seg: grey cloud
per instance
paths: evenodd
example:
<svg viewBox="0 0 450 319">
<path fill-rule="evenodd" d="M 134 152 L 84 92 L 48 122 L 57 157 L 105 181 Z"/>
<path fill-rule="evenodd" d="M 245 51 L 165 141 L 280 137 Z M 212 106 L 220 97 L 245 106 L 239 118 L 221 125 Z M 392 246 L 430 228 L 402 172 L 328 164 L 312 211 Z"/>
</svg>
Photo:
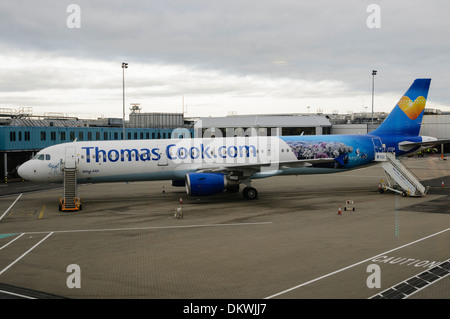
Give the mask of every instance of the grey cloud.
<svg viewBox="0 0 450 319">
<path fill-rule="evenodd" d="M 446 15 L 450 10 L 450 3 L 438 0 L 426 1 L 377 1 L 381 8 L 381 29 L 369 29 L 365 23 L 369 15 L 365 8 L 372 2 L 356 0 L 329 1 L 263 0 L 192 1 L 180 0 L 154 1 L 74 1 L 81 7 L 81 29 L 70 29 L 66 27 L 67 5 L 73 2 L 44 0 L 40 1 L 11 1 L 0 3 L 0 28 L 7 31 L 0 36 L 1 48 L 7 47 L 38 52 L 43 55 L 55 55 L 122 62 L 154 63 L 187 65 L 200 70 L 219 70 L 225 74 L 245 76 L 252 75 L 318 82 L 325 80 L 344 82 L 349 89 L 359 93 L 371 92 L 371 69 L 377 69 L 377 93 L 403 90 L 416 77 L 433 77 L 432 93 L 444 100 L 449 86 L 449 42 L 450 22 Z M 31 69 L 28 84 L 40 87 L 56 85 L 71 85 L 56 73 L 53 80 L 39 81 L 39 74 Z M 14 82 L 18 83 L 24 75 L 17 73 Z M 282 66 L 274 61 L 287 61 Z M 188 85 L 185 89 L 197 90 Z M 198 88 L 207 92 L 206 86 Z M 76 83 L 82 86 L 87 83 Z"/>
</svg>

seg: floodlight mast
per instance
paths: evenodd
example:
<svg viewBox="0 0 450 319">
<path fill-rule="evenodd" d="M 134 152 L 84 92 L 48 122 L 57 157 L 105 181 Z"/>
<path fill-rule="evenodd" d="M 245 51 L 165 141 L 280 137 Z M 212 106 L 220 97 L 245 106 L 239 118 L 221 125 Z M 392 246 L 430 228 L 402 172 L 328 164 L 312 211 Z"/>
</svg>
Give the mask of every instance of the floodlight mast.
<svg viewBox="0 0 450 319">
<path fill-rule="evenodd" d="M 125 89 L 124 72 L 125 68 L 128 68 L 128 63 L 124 63 L 123 61 L 122 65 L 123 73 L 123 140 L 127 139 L 126 138 L 125 131 Z"/>
<path fill-rule="evenodd" d="M 371 123 L 372 127 L 371 130 L 375 129 L 374 128 L 374 77 L 377 73 L 376 69 L 375 71 L 374 69 L 372 72 L 372 78 L 373 76 L 372 83 L 372 116 Z"/>
</svg>

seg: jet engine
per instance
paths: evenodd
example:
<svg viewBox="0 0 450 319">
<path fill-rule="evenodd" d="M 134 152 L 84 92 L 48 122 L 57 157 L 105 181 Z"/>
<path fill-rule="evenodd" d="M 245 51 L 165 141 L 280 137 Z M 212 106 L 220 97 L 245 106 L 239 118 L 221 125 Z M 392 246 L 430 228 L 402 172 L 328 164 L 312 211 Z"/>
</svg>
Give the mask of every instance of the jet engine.
<svg viewBox="0 0 450 319">
<path fill-rule="evenodd" d="M 222 192 L 226 190 L 229 192 L 239 192 L 239 181 L 230 180 L 226 174 L 216 173 L 191 173 L 186 175 L 185 179 L 186 183 L 186 190 L 189 195 L 198 196 L 202 196 L 213 195 Z"/>
</svg>

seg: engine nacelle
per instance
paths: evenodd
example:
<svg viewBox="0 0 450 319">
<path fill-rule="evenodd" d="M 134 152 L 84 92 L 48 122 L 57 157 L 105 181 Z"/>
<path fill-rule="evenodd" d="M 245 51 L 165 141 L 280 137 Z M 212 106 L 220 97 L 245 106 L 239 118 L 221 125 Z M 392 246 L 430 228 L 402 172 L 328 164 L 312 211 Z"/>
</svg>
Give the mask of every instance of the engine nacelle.
<svg viewBox="0 0 450 319">
<path fill-rule="evenodd" d="M 189 195 L 198 196 L 202 196 L 213 195 L 222 192 L 226 190 L 230 192 L 235 192 L 239 190 L 239 182 L 229 180 L 225 174 L 217 173 L 191 173 L 186 175 L 185 179 L 186 183 L 186 190 Z"/>
</svg>

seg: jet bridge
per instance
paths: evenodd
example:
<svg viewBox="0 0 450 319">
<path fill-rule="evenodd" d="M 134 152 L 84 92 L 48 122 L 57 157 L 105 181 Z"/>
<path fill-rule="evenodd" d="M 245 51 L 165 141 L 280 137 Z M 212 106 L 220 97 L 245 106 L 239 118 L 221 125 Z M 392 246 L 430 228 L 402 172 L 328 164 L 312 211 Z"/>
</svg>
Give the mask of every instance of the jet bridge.
<svg viewBox="0 0 450 319">
<path fill-rule="evenodd" d="M 60 200 L 59 209 L 61 211 L 77 211 L 82 209 L 80 198 L 78 196 L 77 177 L 76 148 L 71 146 L 66 148 L 65 153 L 65 160 L 62 166 L 64 177 L 63 192 L 63 196 Z"/>
<path fill-rule="evenodd" d="M 381 162 L 381 165 L 385 172 L 387 183 L 381 182 L 380 193 L 389 190 L 399 193 L 403 196 L 423 196 L 428 192 L 429 186 L 426 187 L 422 185 L 418 177 L 398 159 L 396 158 L 395 153 L 385 152 L 377 152 L 375 155 L 375 161 Z"/>
</svg>

